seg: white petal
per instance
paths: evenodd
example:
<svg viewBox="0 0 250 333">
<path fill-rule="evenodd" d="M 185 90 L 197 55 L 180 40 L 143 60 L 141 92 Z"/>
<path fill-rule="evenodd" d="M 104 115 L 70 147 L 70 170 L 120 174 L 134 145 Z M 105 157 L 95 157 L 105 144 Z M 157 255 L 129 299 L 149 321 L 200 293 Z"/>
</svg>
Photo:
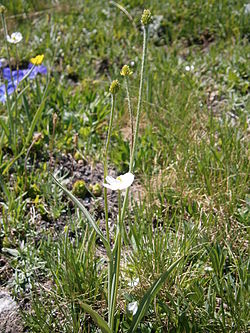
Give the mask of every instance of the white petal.
<svg viewBox="0 0 250 333">
<path fill-rule="evenodd" d="M 133 315 L 135 315 L 138 309 L 138 302 L 136 301 L 134 302 L 129 303 L 127 307 L 128 311 L 133 313 Z"/>
<path fill-rule="evenodd" d="M 131 173 L 129 172 L 125 174 L 120 176 L 121 182 L 119 189 L 121 190 L 124 189 L 128 188 L 133 183 L 134 179 L 134 175 Z"/>
<path fill-rule="evenodd" d="M 135 278 L 137 279 L 131 280 L 132 281 L 127 284 L 131 287 L 136 287 L 139 283 L 139 278 Z"/>
<path fill-rule="evenodd" d="M 114 183 L 116 184 L 111 184 L 103 183 L 103 186 L 109 189 L 114 190 L 118 190 L 119 188 L 119 184 Z"/>
<path fill-rule="evenodd" d="M 106 178 L 106 182 L 110 184 L 113 184 L 117 182 L 116 179 L 111 176 L 107 176 Z"/>
<path fill-rule="evenodd" d="M 11 43 L 13 42 L 12 38 L 8 35 L 7 36 L 7 40 L 10 44 Z"/>
</svg>

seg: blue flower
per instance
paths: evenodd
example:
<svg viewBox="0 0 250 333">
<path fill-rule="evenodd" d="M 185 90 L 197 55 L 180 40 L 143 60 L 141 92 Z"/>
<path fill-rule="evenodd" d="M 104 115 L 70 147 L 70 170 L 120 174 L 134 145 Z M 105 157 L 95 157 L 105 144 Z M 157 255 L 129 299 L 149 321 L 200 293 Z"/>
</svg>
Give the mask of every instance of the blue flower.
<svg viewBox="0 0 250 333">
<path fill-rule="evenodd" d="M 7 87 L 4 85 L 6 84 L 4 84 L 0 86 L 0 102 L 5 103 L 7 100 L 7 94 L 10 95 L 14 92 L 17 86 L 17 81 L 11 82 L 10 80 L 7 84 Z M 6 88 L 7 88 L 7 92 L 6 93 Z"/>
<path fill-rule="evenodd" d="M 38 74 L 46 75 L 47 73 L 47 67 L 43 65 L 35 66 L 35 68 L 33 64 L 29 63 L 28 68 L 29 71 L 32 67 L 34 67 L 31 73 L 30 72 L 29 79 L 34 79 L 37 75 Z"/>
<path fill-rule="evenodd" d="M 27 69 L 13 70 L 11 71 L 9 67 L 3 68 L 2 73 L 3 71 L 3 78 L 8 81 L 7 86 L 7 91 L 6 93 L 6 88 L 4 83 L 0 88 L 0 102 L 5 103 L 7 99 L 7 95 L 5 94 L 11 95 L 17 87 L 20 82 L 27 76 L 27 78 L 32 80 L 39 74 L 45 75 L 47 74 L 47 70 L 46 66 L 43 65 L 35 66 L 30 63 L 29 64 Z M 26 75 L 29 74 L 28 76 Z"/>
<path fill-rule="evenodd" d="M 5 80 L 12 81 L 13 78 L 14 82 L 16 80 L 18 80 L 18 84 L 28 72 L 29 71 L 25 69 L 23 70 L 13 70 L 12 73 L 12 78 L 11 75 L 10 67 L 9 69 L 8 67 L 3 69 L 3 77 Z"/>
</svg>

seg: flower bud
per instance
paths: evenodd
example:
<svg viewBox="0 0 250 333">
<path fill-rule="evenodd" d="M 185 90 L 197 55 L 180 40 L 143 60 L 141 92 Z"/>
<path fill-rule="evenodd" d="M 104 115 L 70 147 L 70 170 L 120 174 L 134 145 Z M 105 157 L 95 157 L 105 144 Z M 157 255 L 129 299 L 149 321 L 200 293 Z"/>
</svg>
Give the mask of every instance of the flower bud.
<svg viewBox="0 0 250 333">
<path fill-rule="evenodd" d="M 152 20 L 152 15 L 150 10 L 146 9 L 143 12 L 142 16 L 141 17 L 141 21 L 142 25 L 146 26 L 150 24 Z"/>
<path fill-rule="evenodd" d="M 130 76 L 134 73 L 133 72 L 128 65 L 124 65 L 121 70 L 120 74 L 123 76 Z"/>
<path fill-rule="evenodd" d="M 84 199 L 87 195 L 88 191 L 87 192 L 86 184 L 84 180 L 78 180 L 73 184 L 72 193 L 72 194 L 80 198 Z"/>
<path fill-rule="evenodd" d="M 6 12 L 6 7 L 0 4 L 0 14 L 2 14 Z"/>
<path fill-rule="evenodd" d="M 110 86 L 109 91 L 112 95 L 114 95 L 119 91 L 120 85 L 118 80 L 114 80 L 114 82 L 113 80 Z"/>
</svg>

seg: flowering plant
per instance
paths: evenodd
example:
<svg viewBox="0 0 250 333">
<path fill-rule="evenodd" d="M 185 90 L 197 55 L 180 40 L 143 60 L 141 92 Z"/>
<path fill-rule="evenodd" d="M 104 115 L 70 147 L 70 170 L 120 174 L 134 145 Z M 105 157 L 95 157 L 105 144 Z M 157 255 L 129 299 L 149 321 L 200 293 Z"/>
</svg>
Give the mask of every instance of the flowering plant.
<svg viewBox="0 0 250 333">
<path fill-rule="evenodd" d="M 147 52 L 148 30 L 148 26 L 151 21 L 151 12 L 148 10 L 144 10 L 141 20 L 143 29 L 143 48 L 139 91 L 138 96 L 138 101 L 136 113 L 135 130 L 133 124 L 133 112 L 130 98 L 128 78 L 133 74 L 128 65 L 123 66 L 120 74 L 125 78 L 128 106 L 130 115 L 131 133 L 130 152 L 129 171 L 126 173 L 116 178 L 108 176 L 108 155 L 112 131 L 116 101 L 116 96 L 120 88 L 120 84 L 118 80 L 114 80 L 111 84 L 109 90 L 111 97 L 111 108 L 109 124 L 106 143 L 104 151 L 104 193 L 105 215 L 106 235 L 102 232 L 95 220 L 81 202 L 52 175 L 54 182 L 66 193 L 82 212 L 102 242 L 105 248 L 108 260 L 107 298 L 108 308 L 108 323 L 90 306 L 83 302 L 79 301 L 80 306 L 90 315 L 99 328 L 104 333 L 110 333 L 117 332 L 118 329 L 115 321 L 120 273 L 121 255 L 126 229 L 124 224 L 124 220 L 128 204 L 129 189 L 134 180 L 134 165 L 138 138 L 144 81 L 145 65 Z M 132 333 L 137 332 L 137 328 L 147 309 L 168 276 L 180 261 L 179 259 L 171 265 L 167 271 L 162 274 L 148 290 L 139 304 L 137 302 L 133 302 L 128 305 L 128 311 L 133 314 L 133 319 L 128 333 Z M 108 214 L 107 188 L 118 192 L 118 212 L 115 235 L 113 237 L 109 231 Z M 122 203 L 121 192 L 126 189 Z"/>
<path fill-rule="evenodd" d="M 12 36 L 7 35 L 7 41 L 12 44 L 16 44 L 22 41 L 23 37 L 21 33 L 19 32 L 15 32 L 10 35 Z"/>
</svg>

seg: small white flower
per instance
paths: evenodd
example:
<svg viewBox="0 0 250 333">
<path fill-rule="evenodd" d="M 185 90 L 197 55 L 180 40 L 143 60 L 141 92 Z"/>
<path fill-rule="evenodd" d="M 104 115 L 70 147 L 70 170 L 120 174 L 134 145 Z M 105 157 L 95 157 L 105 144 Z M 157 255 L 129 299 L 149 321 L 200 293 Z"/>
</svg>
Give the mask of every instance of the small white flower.
<svg viewBox="0 0 250 333">
<path fill-rule="evenodd" d="M 244 5 L 245 7 L 244 13 L 246 14 L 250 14 L 250 3 Z"/>
<path fill-rule="evenodd" d="M 193 71 L 194 70 L 194 66 L 192 64 L 191 66 L 187 65 L 186 67 L 185 65 L 185 70 L 189 72 L 189 71 Z"/>
<path fill-rule="evenodd" d="M 15 32 L 10 35 L 12 36 L 7 35 L 7 40 L 9 43 L 16 44 L 20 42 L 23 38 L 22 34 L 19 32 Z"/>
<path fill-rule="evenodd" d="M 135 315 L 138 309 L 138 302 L 136 301 L 129 303 L 127 307 L 127 310 L 130 312 L 132 312 L 133 316 Z"/>
<path fill-rule="evenodd" d="M 213 268 L 209 266 L 205 266 L 204 269 L 204 271 L 209 272 L 213 271 Z"/>
<path fill-rule="evenodd" d="M 127 188 L 132 184 L 134 180 L 134 175 L 131 173 L 129 172 L 127 173 L 116 178 L 116 179 L 111 176 L 107 176 L 106 178 L 106 182 L 108 183 L 104 183 L 103 186 L 112 190 L 123 190 Z"/>
<path fill-rule="evenodd" d="M 132 281 L 128 283 L 128 286 L 132 287 L 136 287 L 139 283 L 139 278 L 135 278 L 137 279 L 131 280 Z"/>
</svg>

